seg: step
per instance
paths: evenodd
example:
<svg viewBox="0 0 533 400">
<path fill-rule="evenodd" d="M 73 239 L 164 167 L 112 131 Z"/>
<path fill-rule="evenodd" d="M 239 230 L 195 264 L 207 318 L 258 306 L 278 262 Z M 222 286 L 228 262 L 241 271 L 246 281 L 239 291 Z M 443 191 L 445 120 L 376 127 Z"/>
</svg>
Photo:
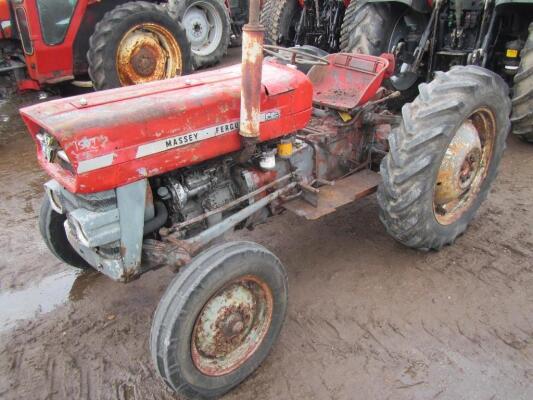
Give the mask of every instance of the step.
<svg viewBox="0 0 533 400">
<path fill-rule="evenodd" d="M 296 214 L 309 220 L 315 220 L 323 216 L 334 212 L 337 208 L 369 195 L 375 192 L 379 183 L 381 182 L 381 177 L 378 173 L 368 170 L 364 170 L 337 181 L 336 180 L 334 185 L 321 186 L 317 195 L 317 207 L 300 198 L 295 199 L 283 204 L 284 208 Z"/>
</svg>

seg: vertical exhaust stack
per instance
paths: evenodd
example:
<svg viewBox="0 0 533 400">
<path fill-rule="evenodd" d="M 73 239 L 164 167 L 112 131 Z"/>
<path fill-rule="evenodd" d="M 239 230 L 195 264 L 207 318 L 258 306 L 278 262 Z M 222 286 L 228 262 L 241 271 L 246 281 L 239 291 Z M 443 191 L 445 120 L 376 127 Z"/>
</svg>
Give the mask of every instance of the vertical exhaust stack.
<svg viewBox="0 0 533 400">
<path fill-rule="evenodd" d="M 238 161 L 242 163 L 248 161 L 255 151 L 256 145 L 259 139 L 260 115 L 261 83 L 262 73 L 264 29 L 259 20 L 260 12 L 260 0 L 250 0 L 249 7 L 249 22 L 243 27 L 242 48 L 242 66 L 240 125 L 240 129 L 239 133 L 244 147 L 238 157 Z"/>
</svg>

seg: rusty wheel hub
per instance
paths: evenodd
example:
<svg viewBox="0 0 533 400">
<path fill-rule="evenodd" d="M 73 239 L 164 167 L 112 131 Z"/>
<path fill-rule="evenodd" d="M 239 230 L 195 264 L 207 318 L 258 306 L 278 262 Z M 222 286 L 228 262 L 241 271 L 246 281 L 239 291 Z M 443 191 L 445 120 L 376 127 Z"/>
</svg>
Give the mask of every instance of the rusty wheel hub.
<svg viewBox="0 0 533 400">
<path fill-rule="evenodd" d="M 273 302 L 271 291 L 265 283 L 256 276 L 247 276 L 231 282 L 221 289 L 206 303 L 196 321 L 191 344 L 192 356 L 194 364 L 202 373 L 212 376 L 218 376 L 226 374 L 234 370 L 244 363 L 255 351 L 262 342 L 271 322 Z"/>
<path fill-rule="evenodd" d="M 446 225 L 455 221 L 466 211 L 477 194 L 486 175 L 491 156 L 495 134 L 495 123 L 494 116 L 490 110 L 480 109 L 475 112 L 459 126 L 445 153 L 438 172 L 434 193 L 434 209 L 436 218 L 439 223 Z"/>
<path fill-rule="evenodd" d="M 172 33 L 165 28 L 156 24 L 140 24 L 133 28 L 124 35 L 117 49 L 116 63 L 119 80 L 123 86 L 141 83 L 173 77 L 181 74 L 182 64 L 181 51 L 177 42 Z"/>
</svg>

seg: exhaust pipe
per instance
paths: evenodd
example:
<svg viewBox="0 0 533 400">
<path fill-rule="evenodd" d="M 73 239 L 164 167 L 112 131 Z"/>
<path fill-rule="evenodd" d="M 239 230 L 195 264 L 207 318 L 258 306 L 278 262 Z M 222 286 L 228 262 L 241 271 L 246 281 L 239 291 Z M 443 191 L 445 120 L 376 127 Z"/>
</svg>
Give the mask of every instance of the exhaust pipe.
<svg viewBox="0 0 533 400">
<path fill-rule="evenodd" d="M 264 29 L 259 20 L 260 12 L 260 0 L 250 0 L 249 7 L 249 22 L 243 27 L 242 46 L 242 62 L 241 66 L 242 70 L 241 93 L 240 127 L 239 132 L 243 146 L 243 148 L 237 158 L 240 163 L 248 161 L 255 151 L 256 146 L 259 140 L 261 87 L 263 52 Z"/>
</svg>

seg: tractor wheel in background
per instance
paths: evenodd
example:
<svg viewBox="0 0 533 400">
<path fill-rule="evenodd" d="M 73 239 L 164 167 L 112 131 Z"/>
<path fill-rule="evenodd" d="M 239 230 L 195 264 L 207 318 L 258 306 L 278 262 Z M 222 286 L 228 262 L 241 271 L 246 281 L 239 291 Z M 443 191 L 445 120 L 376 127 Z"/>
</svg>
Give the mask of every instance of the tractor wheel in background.
<svg viewBox="0 0 533 400">
<path fill-rule="evenodd" d="M 196 68 L 208 67 L 217 64 L 227 52 L 231 35 L 231 26 L 229 12 L 227 8 L 223 2 L 219 0 L 182 0 L 177 3 L 176 9 L 171 11 L 174 16 L 180 20 L 186 32 L 191 48 L 193 60 Z"/>
<path fill-rule="evenodd" d="M 363 3 L 356 1 L 351 1 L 345 13 L 341 29 L 340 40 L 340 48 L 342 52 L 367 54 L 378 56 L 384 53 L 390 53 L 405 40 L 410 32 L 405 19 L 406 11 L 396 8 L 394 4 L 388 3 Z M 401 96 L 388 102 L 390 108 L 399 109 L 405 103 L 413 100 L 418 93 L 417 86 L 419 81 L 403 91 Z M 411 20 L 417 21 L 419 30 L 424 28 L 426 23 L 425 16 L 414 13 Z M 391 81 L 387 80 L 384 86 L 394 89 Z M 397 61 L 396 72 L 400 69 L 401 63 Z"/>
<path fill-rule="evenodd" d="M 514 80 L 512 106 L 512 132 L 524 140 L 533 143 L 533 22 L 529 26 L 529 35 L 525 45 L 520 53 L 521 58 L 520 65 Z"/>
<path fill-rule="evenodd" d="M 167 289 L 158 306 L 153 319 L 150 337 L 151 354 L 157 370 L 167 385 L 179 395 L 189 398 L 210 398 L 219 396 L 236 386 L 256 369 L 267 356 L 278 336 L 286 314 L 288 290 L 287 274 L 279 259 L 262 246 L 249 242 L 230 242 L 216 245 L 199 254 L 176 276 Z"/>
<path fill-rule="evenodd" d="M 298 0 L 267 0 L 263 6 L 266 10 L 261 15 L 261 21 L 265 29 L 265 44 L 277 45 L 284 47 L 291 47 L 295 45 L 296 27 L 299 21 L 302 10 Z"/>
<path fill-rule="evenodd" d="M 90 47 L 87 55 L 89 66 L 89 74 L 93 82 L 95 89 L 99 90 L 131 85 L 183 75 L 192 71 L 190 48 L 185 31 L 169 14 L 164 7 L 148 2 L 138 1 L 123 4 L 106 13 L 101 21 L 96 24 L 95 30 L 89 41 Z"/>
<path fill-rule="evenodd" d="M 53 210 L 48 195 L 45 195 L 41 206 L 39 218 L 39 228 L 41 235 L 50 251 L 61 261 L 73 267 L 81 269 L 87 269 L 91 267 L 71 246 L 67 238 L 64 227 L 64 223 L 66 219 L 65 215 L 60 214 Z"/>
<path fill-rule="evenodd" d="M 403 121 L 400 127 L 394 129 L 389 138 L 390 152 L 381 162 L 382 183 L 378 190 L 378 200 L 380 208 L 380 218 L 389 233 L 398 241 L 410 247 L 427 250 L 440 248 L 453 242 L 465 229 L 486 197 L 496 174 L 505 146 L 505 142 L 510 126 L 510 100 L 508 96 L 508 88 L 502 78 L 490 71 L 476 66 L 458 66 L 445 73 L 437 73 L 433 82 L 419 85 L 420 95 L 411 103 L 402 108 Z"/>
<path fill-rule="evenodd" d="M 274 44 L 274 42 L 269 38 L 267 28 L 270 24 L 271 13 L 273 5 L 276 1 L 277 0 L 265 0 L 262 4 L 260 15 L 260 21 L 261 25 L 265 28 L 264 39 L 264 43 L 267 44 Z"/>
</svg>

